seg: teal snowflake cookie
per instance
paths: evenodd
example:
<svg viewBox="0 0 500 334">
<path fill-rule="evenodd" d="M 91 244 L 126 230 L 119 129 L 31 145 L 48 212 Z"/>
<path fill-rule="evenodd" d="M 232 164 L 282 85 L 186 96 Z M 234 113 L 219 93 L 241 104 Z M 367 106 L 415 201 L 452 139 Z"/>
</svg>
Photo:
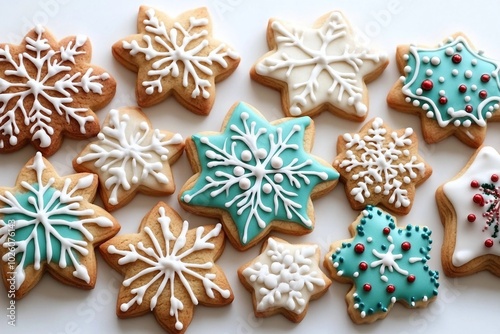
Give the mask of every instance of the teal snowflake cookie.
<svg viewBox="0 0 500 334">
<path fill-rule="evenodd" d="M 398 301 L 411 308 L 424 307 L 435 299 L 437 295 L 439 273 L 430 269 L 428 264 L 432 241 L 430 237 L 431 231 L 426 227 L 408 225 L 403 228 L 398 228 L 395 219 L 391 215 L 376 207 L 368 206 L 349 228 L 353 239 L 339 241 L 332 244 L 330 252 L 326 255 L 324 265 L 330 272 L 333 279 L 343 283 L 353 283 L 352 287 L 346 296 L 348 307 L 348 312 L 353 322 L 360 324 L 369 323 L 385 318 L 394 304 Z"/>
<path fill-rule="evenodd" d="M 472 147 L 479 147 L 485 139 L 487 121 L 500 121 L 499 105 L 500 99 L 500 81 L 498 76 L 500 68 L 500 62 L 484 56 L 482 51 L 477 51 L 463 34 L 458 33 L 448 38 L 436 47 L 425 47 L 413 45 L 398 47 L 397 54 L 398 67 L 402 76 L 390 92 L 387 99 L 389 106 L 401 111 L 419 114 L 421 118 L 424 138 L 428 143 L 434 143 L 454 134 L 459 140 Z"/>
<path fill-rule="evenodd" d="M 112 237 L 119 231 L 120 227 L 114 218 L 103 209 L 91 203 L 95 197 L 98 185 L 97 174 L 82 173 L 59 177 L 51 164 L 38 152 L 20 172 L 15 188 L 0 188 L 0 248 L 1 266 L 4 284 L 9 291 L 15 286 L 15 298 L 20 299 L 36 285 L 46 270 L 59 281 L 85 289 L 93 289 L 96 279 L 96 264 L 94 247 Z"/>
<path fill-rule="evenodd" d="M 251 106 L 244 103 L 236 103 L 226 117 L 221 133 L 201 133 L 186 140 L 186 153 L 195 173 L 186 183 L 180 191 L 179 201 L 186 210 L 202 215 L 221 218 L 230 241 L 240 251 L 251 247 L 264 237 L 272 229 L 297 235 L 311 232 L 314 226 L 314 213 L 311 199 L 330 191 L 336 185 L 339 175 L 327 162 L 310 154 L 315 129 L 312 120 L 308 117 L 281 119 L 270 123 Z"/>
</svg>

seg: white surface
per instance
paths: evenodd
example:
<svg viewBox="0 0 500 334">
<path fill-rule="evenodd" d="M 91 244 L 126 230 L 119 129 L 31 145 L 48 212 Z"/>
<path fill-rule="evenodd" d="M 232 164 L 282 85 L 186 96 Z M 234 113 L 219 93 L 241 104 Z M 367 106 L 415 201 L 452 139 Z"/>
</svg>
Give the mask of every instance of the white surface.
<svg viewBox="0 0 500 334">
<path fill-rule="evenodd" d="M 185 137 L 204 130 L 218 130 L 229 107 L 239 99 L 254 105 L 270 120 L 282 117 L 279 93 L 251 81 L 248 74 L 250 67 L 267 49 L 265 35 L 268 18 L 273 17 L 310 24 L 329 10 L 341 9 L 355 26 L 370 40 L 388 53 L 391 62 L 381 77 L 369 85 L 370 96 L 369 119 L 379 115 L 394 129 L 412 126 L 421 139 L 420 123 L 418 117 L 389 110 L 385 101 L 387 92 L 399 76 L 394 61 L 395 46 L 412 42 L 432 45 L 456 31 L 465 31 L 476 45 L 485 50 L 487 56 L 500 57 L 497 14 L 500 8 L 500 3 L 483 1 L 468 2 L 408 1 L 401 0 L 381 1 L 262 1 L 239 0 L 158 1 L 150 0 L 148 4 L 175 16 L 185 10 L 207 4 L 212 15 L 215 37 L 232 45 L 242 55 L 242 62 L 234 74 L 217 85 L 217 99 L 211 114 L 207 117 L 197 116 L 185 109 L 172 98 L 145 110 L 156 127 L 179 131 Z M 425 309 L 410 311 L 397 303 L 386 319 L 371 325 L 358 326 L 353 324 L 347 315 L 344 297 L 350 286 L 334 282 L 326 295 L 310 304 L 308 315 L 300 324 L 293 324 L 280 315 L 264 319 L 254 318 L 250 295 L 237 280 L 236 269 L 259 254 L 260 245 L 241 254 L 229 244 L 218 263 L 225 270 L 235 294 L 233 305 L 220 308 L 197 307 L 188 332 L 233 333 L 304 333 L 310 329 L 314 333 L 348 332 L 375 333 L 435 333 L 444 331 L 462 333 L 488 328 L 498 314 L 499 278 L 484 272 L 462 279 L 449 279 L 442 274 L 438 300 Z M 19 1 L 4 3 L 0 12 L 0 42 L 20 43 L 24 33 L 38 23 L 46 25 L 58 38 L 81 33 L 89 35 L 94 49 L 92 63 L 104 67 L 118 80 L 117 94 L 108 107 L 97 114 L 102 120 L 110 108 L 134 104 L 135 73 L 129 71 L 115 61 L 111 54 L 111 44 L 136 31 L 136 16 L 140 3 L 129 1 L 98 1 L 54 0 L 41 0 L 37 2 Z M 116 291 L 123 278 L 99 258 L 97 285 L 93 291 L 84 291 L 60 284 L 48 275 L 22 300 L 17 302 L 17 328 L 9 327 L 5 316 L 8 298 L 0 287 L 0 333 L 113 333 L 162 332 L 152 313 L 135 319 L 121 320 L 115 316 Z M 430 145 L 420 142 L 420 153 L 434 169 L 433 176 L 418 188 L 414 207 L 408 216 L 399 218 L 399 224 L 427 224 L 433 231 L 434 246 L 430 267 L 441 271 L 440 254 L 443 232 L 434 198 L 435 188 L 458 173 L 474 151 L 454 138 L 450 138 L 438 144 Z M 298 238 L 278 235 L 291 242 L 314 242 L 319 244 L 324 255 L 332 241 L 350 237 L 347 228 L 358 214 L 348 206 L 343 186 L 339 186 L 329 194 L 315 201 L 317 223 L 314 231 L 309 235 Z M 170 197 L 157 198 L 139 195 L 130 204 L 114 213 L 122 226 L 121 233 L 135 233 L 142 218 L 159 199 L 166 201 L 194 225 L 215 222 L 180 210 L 175 194 Z M 339 134 L 357 131 L 363 124 L 345 121 L 325 112 L 316 118 L 316 144 L 312 152 L 331 162 L 335 156 L 336 139 Z M 0 185 L 12 186 L 19 170 L 35 152 L 31 146 L 18 152 L 0 156 Z M 71 161 L 86 143 L 66 140 L 61 150 L 50 159 L 62 176 L 72 172 Z M 172 168 L 178 190 L 191 174 L 185 154 Z M 488 124 L 487 144 L 500 149 L 499 124 Z"/>
</svg>

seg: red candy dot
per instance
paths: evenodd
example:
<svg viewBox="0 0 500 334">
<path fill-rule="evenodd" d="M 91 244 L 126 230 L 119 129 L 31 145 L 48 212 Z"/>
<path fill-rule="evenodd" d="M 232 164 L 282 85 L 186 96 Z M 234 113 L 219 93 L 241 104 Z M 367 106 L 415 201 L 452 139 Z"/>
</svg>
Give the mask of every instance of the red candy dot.
<svg viewBox="0 0 500 334">
<path fill-rule="evenodd" d="M 401 244 L 401 248 L 405 251 L 407 251 L 411 249 L 411 244 L 408 242 L 406 241 Z"/>
<path fill-rule="evenodd" d="M 415 275 L 410 275 L 408 276 L 407 277 L 407 282 L 412 283 L 414 282 L 416 278 Z"/>
<path fill-rule="evenodd" d="M 478 194 L 477 194 L 473 196 L 473 202 L 482 206 L 484 206 L 484 199 L 482 195 Z"/>
<path fill-rule="evenodd" d="M 477 180 L 473 180 L 471 183 L 471 187 L 474 188 L 478 188 L 479 186 L 479 182 Z"/>
<path fill-rule="evenodd" d="M 489 248 L 491 248 L 492 247 L 494 243 L 492 239 L 486 239 L 484 243 L 485 246 Z"/>
<path fill-rule="evenodd" d="M 370 284 L 364 284 L 363 286 L 363 290 L 367 292 L 371 291 L 372 287 Z"/>
<path fill-rule="evenodd" d="M 463 84 L 460 84 L 458 88 L 459 92 L 464 93 L 467 91 L 467 86 Z"/>
<path fill-rule="evenodd" d="M 473 222 L 476 220 L 476 216 L 474 214 L 470 214 L 467 216 L 467 220 L 472 223 Z"/>
<path fill-rule="evenodd" d="M 389 227 L 385 227 L 383 230 L 383 234 L 386 235 L 390 234 L 390 228 Z"/>
<path fill-rule="evenodd" d="M 365 262 L 361 262 L 359 265 L 359 269 L 363 271 L 367 270 L 368 268 L 368 264 Z"/>
<path fill-rule="evenodd" d="M 494 182 L 498 182 L 499 178 L 499 176 L 497 174 L 493 174 L 491 177 L 491 181 Z"/>
<path fill-rule="evenodd" d="M 485 83 L 486 83 L 490 80 L 490 76 L 488 74 L 485 74 L 481 75 L 481 81 Z"/>
<path fill-rule="evenodd" d="M 481 99 L 485 99 L 487 96 L 488 95 L 486 90 L 482 90 L 479 92 L 479 96 Z"/>
<path fill-rule="evenodd" d="M 448 100 L 445 96 L 441 96 L 438 101 L 439 101 L 439 103 L 443 105 L 447 103 L 448 101 Z"/>
<path fill-rule="evenodd" d="M 394 285 L 389 285 L 386 287 L 386 291 L 389 293 L 393 293 L 395 290 L 396 289 Z"/>
<path fill-rule="evenodd" d="M 433 82 L 431 80 L 428 79 L 424 80 L 421 84 L 421 88 L 426 91 L 430 91 L 433 87 Z"/>
<path fill-rule="evenodd" d="M 470 113 L 474 110 L 473 109 L 472 105 L 466 105 L 464 109 L 466 112 Z"/>
<path fill-rule="evenodd" d="M 462 61 L 462 57 L 458 54 L 454 54 L 452 57 L 452 59 L 453 63 L 457 64 L 461 62 Z"/>
<path fill-rule="evenodd" d="M 355 245 L 354 249 L 356 253 L 360 254 L 364 252 L 365 248 L 363 244 L 359 243 Z"/>
</svg>

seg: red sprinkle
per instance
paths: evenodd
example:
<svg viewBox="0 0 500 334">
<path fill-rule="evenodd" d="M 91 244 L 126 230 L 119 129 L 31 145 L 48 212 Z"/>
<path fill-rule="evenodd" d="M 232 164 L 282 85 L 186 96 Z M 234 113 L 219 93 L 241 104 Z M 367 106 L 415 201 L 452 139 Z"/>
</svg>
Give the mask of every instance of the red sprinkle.
<svg viewBox="0 0 500 334">
<path fill-rule="evenodd" d="M 445 96 L 441 96 L 438 101 L 439 101 L 439 103 L 443 105 L 447 103 L 448 101 L 448 100 Z"/>
<path fill-rule="evenodd" d="M 368 269 L 368 264 L 365 262 L 360 262 L 359 267 L 360 270 L 364 271 Z"/>
<path fill-rule="evenodd" d="M 458 88 L 459 92 L 464 93 L 467 91 L 467 86 L 463 84 L 460 84 Z"/>
<path fill-rule="evenodd" d="M 486 90 L 482 90 L 479 92 L 479 96 L 481 99 L 485 99 L 487 96 L 488 95 Z"/>
<path fill-rule="evenodd" d="M 410 242 L 405 241 L 405 243 L 404 241 L 401 245 L 401 248 L 405 251 L 407 251 L 411 249 L 411 245 Z"/>
<path fill-rule="evenodd" d="M 478 194 L 477 194 L 473 196 L 473 202 L 480 205 L 480 206 L 484 206 L 484 199 L 482 195 Z"/>
<path fill-rule="evenodd" d="M 383 234 L 386 235 L 390 234 L 390 228 L 389 227 L 385 227 L 383 230 Z"/>
<path fill-rule="evenodd" d="M 467 220 L 472 223 L 473 222 L 476 220 L 476 216 L 474 214 L 470 214 L 467 216 Z"/>
<path fill-rule="evenodd" d="M 452 57 L 452 59 L 453 63 L 457 64 L 461 62 L 462 61 L 462 57 L 458 54 L 454 54 Z"/>
<path fill-rule="evenodd" d="M 407 275 L 407 280 L 409 283 L 413 283 L 414 282 L 416 278 L 415 275 L 409 275 L 408 277 Z"/>
<path fill-rule="evenodd" d="M 471 187 L 474 188 L 479 188 L 479 182 L 477 180 L 473 180 L 471 183 Z"/>
<path fill-rule="evenodd" d="M 364 252 L 365 248 L 365 246 L 363 244 L 359 243 L 355 245 L 354 249 L 357 254 L 360 254 Z"/>
<path fill-rule="evenodd" d="M 494 182 L 498 182 L 499 178 L 499 176 L 497 174 L 493 174 L 491 177 L 491 181 Z"/>
<path fill-rule="evenodd" d="M 388 285 L 386 289 L 387 292 L 389 293 L 393 293 L 395 290 L 396 289 L 394 285 Z"/>
<path fill-rule="evenodd" d="M 364 284 L 363 286 L 363 290 L 367 292 L 371 291 L 372 287 L 371 285 L 367 283 L 368 284 Z"/>
<path fill-rule="evenodd" d="M 466 112 L 470 113 L 474 110 L 473 109 L 472 105 L 466 105 L 464 109 Z"/>
<path fill-rule="evenodd" d="M 484 243 L 485 246 L 489 248 L 491 248 L 492 247 L 494 243 L 492 239 L 486 239 Z"/>
<path fill-rule="evenodd" d="M 421 84 L 421 88 L 426 91 L 430 91 L 433 87 L 433 82 L 431 80 L 428 79 L 424 80 Z"/>
<path fill-rule="evenodd" d="M 490 78 L 491 77 L 487 74 L 483 74 L 482 76 L 481 74 L 481 81 L 485 83 L 489 82 Z"/>
</svg>

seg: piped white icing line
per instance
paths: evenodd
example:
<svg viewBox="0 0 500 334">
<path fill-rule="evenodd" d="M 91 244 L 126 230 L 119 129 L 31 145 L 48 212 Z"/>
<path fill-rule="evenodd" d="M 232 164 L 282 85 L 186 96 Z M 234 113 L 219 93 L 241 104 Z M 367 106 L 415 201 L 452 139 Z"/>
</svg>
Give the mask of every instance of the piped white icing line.
<svg viewBox="0 0 500 334">
<path fill-rule="evenodd" d="M 175 237 L 170 228 L 171 218 L 167 216 L 164 207 L 160 207 L 157 221 L 161 228 L 163 243 L 159 240 L 150 227 L 146 226 L 144 230 L 148 237 L 150 246 L 145 246 L 142 241 L 135 244 L 129 244 L 129 250 L 121 250 L 112 245 L 107 248 L 108 254 L 116 254 L 122 256 L 118 261 L 119 266 L 139 261 L 148 266 L 133 276 L 122 281 L 124 286 L 135 286 L 130 291 L 134 297 L 127 302 L 120 305 L 120 310 L 126 313 L 133 304 L 141 305 L 147 291 L 159 281 L 161 282 L 150 302 L 150 307 L 153 311 L 157 305 L 158 298 L 165 292 L 165 288 L 169 285 L 170 315 L 176 317 L 175 329 L 182 330 L 185 326 L 179 319 L 179 312 L 184 309 L 184 303 L 176 297 L 180 289 L 186 290 L 192 303 L 197 306 L 198 300 L 195 294 L 201 291 L 194 291 L 187 277 L 201 281 L 203 285 L 205 294 L 210 298 L 215 298 L 214 289 L 224 298 L 229 298 L 231 294 L 230 290 L 223 289 L 214 283 L 217 276 L 213 273 L 200 274 L 197 269 L 209 270 L 215 266 L 213 262 L 198 263 L 196 257 L 189 257 L 191 254 L 205 250 L 212 250 L 216 246 L 209 240 L 218 236 L 221 231 L 221 223 L 217 225 L 202 237 L 206 229 L 201 226 L 196 229 L 196 237 L 191 247 L 186 247 L 187 241 L 186 237 L 189 227 L 188 221 L 184 221 L 179 235 Z M 135 283 L 139 278 L 152 273 L 156 273 L 148 282 L 140 286 Z M 182 287 L 177 287 L 176 282 L 182 283 Z"/>
<path fill-rule="evenodd" d="M 205 17 L 199 18 L 190 16 L 188 28 L 184 27 L 181 23 L 175 22 L 173 27 L 168 27 L 157 17 L 154 9 L 150 8 L 146 11 L 147 18 L 143 20 L 144 28 L 150 34 L 144 34 L 142 46 L 136 41 L 123 41 L 123 48 L 129 51 L 132 56 L 142 53 L 147 61 L 156 59 L 147 73 L 149 80 L 143 80 L 142 85 L 148 95 L 154 94 L 155 90 L 159 93 L 163 92 L 162 80 L 168 76 L 177 77 L 182 76 L 182 86 L 187 88 L 191 79 L 194 83 L 194 88 L 190 95 L 193 99 L 201 95 L 205 99 L 210 98 L 210 92 L 206 89 L 212 85 L 214 73 L 210 66 L 215 63 L 226 69 L 228 64 L 225 58 L 238 59 L 238 54 L 221 43 L 207 54 L 205 50 L 209 47 L 208 32 L 209 19 Z"/>
<path fill-rule="evenodd" d="M 108 125 L 104 126 L 98 136 L 99 141 L 90 145 L 91 152 L 77 158 L 77 163 L 81 164 L 88 161 L 94 161 L 94 166 L 101 169 L 97 173 L 105 179 L 105 187 L 112 190 L 107 201 L 114 206 L 120 201 L 119 191 L 129 191 L 133 185 L 156 183 L 166 184 L 170 181 L 163 171 L 165 166 L 168 162 L 170 152 L 168 146 L 181 144 L 183 140 L 181 134 L 174 134 L 169 140 L 164 140 L 166 135 L 161 133 L 159 129 L 151 129 L 147 121 L 130 115 L 126 111 L 110 110 Z"/>
<path fill-rule="evenodd" d="M 19 200 L 19 194 L 14 194 L 9 191 L 0 196 L 1 207 L 0 212 L 3 216 L 10 215 L 18 215 L 23 218 L 16 219 L 14 227 L 16 231 L 26 227 L 31 228 L 31 232 L 25 239 L 21 240 L 14 238 L 15 242 L 10 242 L 12 238 L 9 232 L 12 227 L 4 219 L 0 219 L 0 244 L 6 248 L 14 244 L 16 256 L 22 254 L 20 259 L 14 271 L 16 290 L 20 288 L 26 278 L 25 268 L 28 255 L 26 251 L 31 242 L 34 246 L 34 252 L 33 269 L 39 270 L 43 261 L 50 262 L 55 258 L 59 257 L 59 268 L 66 268 L 68 264 L 67 259 L 69 258 L 74 269 L 73 275 L 89 284 L 90 278 L 87 268 L 81 262 L 78 255 L 86 256 L 90 253 L 87 248 L 88 242 L 92 242 L 95 236 L 86 228 L 85 224 L 95 224 L 101 227 L 112 227 L 113 223 L 107 218 L 103 216 L 94 217 L 94 209 L 81 209 L 81 205 L 84 198 L 79 195 L 74 195 L 76 191 L 81 191 L 92 186 L 95 175 L 89 174 L 79 179 L 72 189 L 69 189 L 72 181 L 67 177 L 61 190 L 53 188 L 56 179 L 52 177 L 44 181 L 43 173 L 47 168 L 40 152 L 35 155 L 33 164 L 27 167 L 36 172 L 36 184 L 31 184 L 25 181 L 21 181 L 21 186 L 30 193 L 27 202 L 24 206 Z M 63 226 L 81 233 L 81 240 L 64 237 L 57 228 Z M 56 251 L 52 242 L 54 238 L 60 245 L 60 252 Z M 12 253 L 8 252 L 2 257 L 3 261 L 7 262 Z M 42 251 L 41 244 L 45 244 L 45 253 L 42 260 Z M 44 234 L 40 236 L 40 229 Z M 71 218 L 65 220 L 64 216 Z"/>
<path fill-rule="evenodd" d="M 256 259 L 249 267 L 245 268 L 242 272 L 247 281 L 254 289 L 257 303 L 256 306 L 257 311 L 264 312 L 271 308 L 284 308 L 297 314 L 302 313 L 306 307 L 312 295 L 317 292 L 326 285 L 317 262 L 314 258 L 317 249 L 317 245 L 295 245 L 279 242 L 269 237 L 266 249 Z"/>
<path fill-rule="evenodd" d="M 330 103 L 348 113 L 363 117 L 367 112 L 367 106 L 363 103 L 365 91 L 363 77 L 378 67 L 380 62 L 384 62 L 387 58 L 385 54 L 375 53 L 356 42 L 356 38 L 349 28 L 348 24 L 342 14 L 334 11 L 321 27 L 317 28 L 302 27 L 274 21 L 271 26 L 277 46 L 277 51 L 257 63 L 255 67 L 256 72 L 261 75 L 284 81 L 287 85 L 291 115 L 298 116 L 307 112 L 325 103 Z"/>
<path fill-rule="evenodd" d="M 78 123 L 81 134 L 86 134 L 85 123 L 94 121 L 93 117 L 85 114 L 87 108 L 78 108 L 71 105 L 73 101 L 72 94 L 80 92 L 102 94 L 103 85 L 96 81 L 109 79 L 109 74 L 92 75 L 94 69 L 89 67 L 84 74 L 72 71 L 76 64 L 75 57 L 86 53 L 80 49 L 87 43 L 87 37 L 83 35 L 76 36 L 74 43 L 70 42 L 56 51 L 49 44 L 47 39 L 43 38 L 44 30 L 41 26 L 37 26 L 34 30 L 36 34 L 36 39 L 25 37 L 27 51 L 20 54 L 18 58 L 14 58 L 7 43 L 0 51 L 0 62 L 5 62 L 11 65 L 12 69 L 6 70 L 0 78 L 0 133 L 9 137 L 9 144 L 13 146 L 17 144 L 20 131 L 19 124 L 30 125 L 29 131 L 32 141 L 39 140 L 42 148 L 50 147 L 55 130 L 51 124 L 55 114 L 65 119 L 68 124 L 72 120 Z M 28 68 L 36 68 L 36 73 L 30 75 Z M 0 139 L 0 149 L 6 145 Z M 27 102 L 32 98 L 33 102 Z M 32 105 L 28 109 L 27 105 Z M 15 118 L 20 116 L 20 120 Z"/>
</svg>

